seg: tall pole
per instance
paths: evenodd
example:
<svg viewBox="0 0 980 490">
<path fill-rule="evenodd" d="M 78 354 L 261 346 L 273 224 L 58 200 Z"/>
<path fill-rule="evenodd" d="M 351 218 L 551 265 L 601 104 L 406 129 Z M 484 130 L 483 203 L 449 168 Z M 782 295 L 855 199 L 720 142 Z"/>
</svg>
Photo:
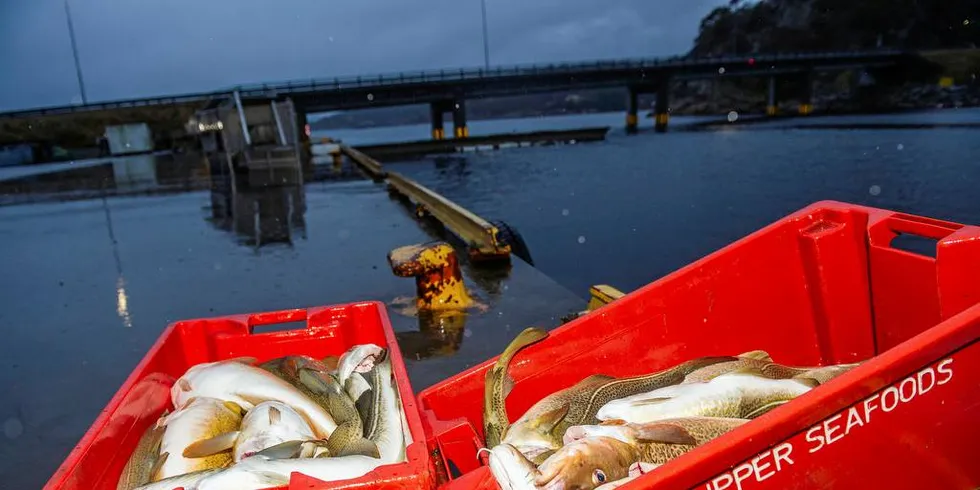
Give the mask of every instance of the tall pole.
<svg viewBox="0 0 980 490">
<path fill-rule="evenodd" d="M 87 104 L 87 97 L 81 69 L 76 43 L 70 8 L 69 5 L 68 0 L 64 0 L 64 5 L 66 13 L 69 36 L 70 36 L 71 45 L 79 87 L 83 104 Z"/>
<path fill-rule="evenodd" d="M 485 69 L 489 71 L 489 56 L 488 33 L 487 17 L 486 4 L 486 0 L 481 0 L 482 15 L 482 19 L 483 41 L 484 47 Z"/>
</svg>

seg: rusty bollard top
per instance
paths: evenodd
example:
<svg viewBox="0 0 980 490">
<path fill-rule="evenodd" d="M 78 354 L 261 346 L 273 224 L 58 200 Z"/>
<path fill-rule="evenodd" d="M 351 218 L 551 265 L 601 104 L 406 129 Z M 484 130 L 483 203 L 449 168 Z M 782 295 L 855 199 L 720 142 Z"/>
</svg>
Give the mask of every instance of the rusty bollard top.
<svg viewBox="0 0 980 490">
<path fill-rule="evenodd" d="M 416 303 L 419 310 L 442 310 L 463 309 L 471 306 L 472 300 L 465 287 L 455 250 L 446 242 L 437 241 L 428 243 L 401 247 L 391 251 L 388 255 L 388 260 L 394 274 L 400 277 L 416 277 L 417 296 Z"/>
</svg>

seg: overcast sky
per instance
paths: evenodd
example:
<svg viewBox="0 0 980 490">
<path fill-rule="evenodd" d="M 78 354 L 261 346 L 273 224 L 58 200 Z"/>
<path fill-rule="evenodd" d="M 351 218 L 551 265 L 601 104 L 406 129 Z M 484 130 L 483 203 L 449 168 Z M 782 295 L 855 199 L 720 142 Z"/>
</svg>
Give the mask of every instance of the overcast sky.
<svg viewBox="0 0 980 490">
<path fill-rule="evenodd" d="M 69 0 L 88 99 L 93 101 L 213 90 L 242 83 L 483 65 L 480 0 Z M 491 65 L 677 54 L 689 50 L 701 18 L 722 0 L 487 0 Z M 0 0 L 0 111 L 81 101 L 72 58 L 63 0 Z"/>
</svg>

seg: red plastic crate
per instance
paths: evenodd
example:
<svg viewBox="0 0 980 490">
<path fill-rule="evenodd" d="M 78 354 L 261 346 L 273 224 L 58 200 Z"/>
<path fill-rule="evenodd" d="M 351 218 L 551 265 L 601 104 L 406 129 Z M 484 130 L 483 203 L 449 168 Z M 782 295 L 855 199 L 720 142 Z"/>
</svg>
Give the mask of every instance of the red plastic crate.
<svg viewBox="0 0 980 490">
<path fill-rule="evenodd" d="M 45 489 L 114 490 L 120 473 L 142 434 L 170 404 L 170 386 L 192 365 L 244 356 L 256 357 L 261 362 L 287 355 L 303 354 L 318 358 L 341 354 L 355 344 L 372 343 L 389 349 L 393 371 L 413 442 L 406 449 L 407 462 L 382 466 L 358 479 L 327 483 L 293 472 L 288 489 L 414 489 L 431 487 L 433 470 L 420 419 L 402 357 L 383 304 L 375 301 L 347 305 L 241 315 L 176 322 L 166 329 L 46 485 Z M 291 322 L 306 322 L 306 329 L 256 333 L 256 327 Z"/>
<path fill-rule="evenodd" d="M 512 422 L 545 394 L 563 389 L 592 374 L 630 376 L 665 369 L 698 356 L 733 355 L 760 348 L 768 351 L 777 362 L 796 365 L 822 365 L 867 360 L 863 365 L 628 484 L 623 489 L 697 489 L 701 490 L 869 488 L 912 489 L 976 489 L 980 482 L 974 441 L 980 440 L 980 308 L 980 297 L 980 228 L 841 203 L 820 202 L 775 223 L 582 318 L 554 330 L 549 338 L 520 352 L 510 368 L 516 384 L 506 404 Z M 444 486 L 449 489 L 496 489 L 492 476 L 476 456 L 482 437 L 482 398 L 485 373 L 495 358 L 420 393 L 424 425 L 445 460 L 465 474 Z M 892 240 L 902 233 L 938 240 L 935 258 L 893 248 Z"/>
</svg>

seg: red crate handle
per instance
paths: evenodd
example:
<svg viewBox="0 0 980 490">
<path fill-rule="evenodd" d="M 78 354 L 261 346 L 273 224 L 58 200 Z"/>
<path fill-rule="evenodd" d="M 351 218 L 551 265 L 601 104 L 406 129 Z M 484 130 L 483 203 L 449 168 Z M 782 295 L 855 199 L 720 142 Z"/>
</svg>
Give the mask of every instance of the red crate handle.
<svg viewBox="0 0 980 490">
<path fill-rule="evenodd" d="M 869 236 L 873 245 L 884 246 L 889 246 L 894 238 L 900 234 L 914 235 L 936 240 L 941 240 L 961 229 L 963 225 L 945 221 L 896 213 L 870 226 L 869 231 Z"/>
<path fill-rule="evenodd" d="M 278 311 L 250 314 L 247 318 L 247 327 L 250 334 L 253 332 L 254 327 L 259 326 L 302 321 L 309 321 L 308 309 L 302 308 L 300 309 L 282 310 Z"/>
</svg>

